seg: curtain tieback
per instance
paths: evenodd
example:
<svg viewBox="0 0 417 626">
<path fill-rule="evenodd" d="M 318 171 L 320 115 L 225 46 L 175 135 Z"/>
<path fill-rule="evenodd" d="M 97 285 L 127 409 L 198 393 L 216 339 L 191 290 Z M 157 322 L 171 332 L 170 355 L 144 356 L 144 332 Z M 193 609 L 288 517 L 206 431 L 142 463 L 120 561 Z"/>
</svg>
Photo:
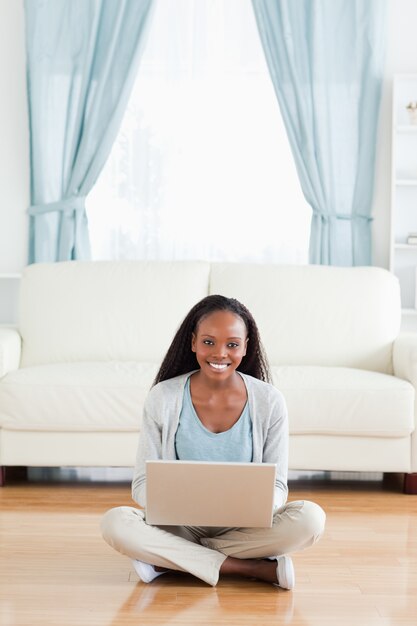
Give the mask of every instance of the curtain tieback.
<svg viewBox="0 0 417 626">
<path fill-rule="evenodd" d="M 361 219 L 368 221 L 368 222 L 373 221 L 374 218 L 370 216 L 358 213 L 350 214 L 334 214 L 318 211 L 313 209 L 313 213 L 318 217 L 322 219 L 324 222 L 328 222 L 332 219 L 348 220 Z"/>
<path fill-rule="evenodd" d="M 64 198 L 59 201 L 29 206 L 28 211 L 29 215 L 35 216 L 47 213 L 59 211 L 71 213 L 75 211 L 81 211 L 85 210 L 85 196 L 72 196 L 68 198 Z"/>
</svg>

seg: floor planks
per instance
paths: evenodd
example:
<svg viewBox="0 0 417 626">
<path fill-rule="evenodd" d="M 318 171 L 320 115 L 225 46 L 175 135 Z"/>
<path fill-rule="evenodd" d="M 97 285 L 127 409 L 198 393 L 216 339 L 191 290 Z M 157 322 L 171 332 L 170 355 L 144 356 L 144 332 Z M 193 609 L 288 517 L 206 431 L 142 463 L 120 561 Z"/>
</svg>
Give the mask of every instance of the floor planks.
<svg viewBox="0 0 417 626">
<path fill-rule="evenodd" d="M 304 480 L 290 483 L 290 499 L 310 499 L 319 503 L 327 512 L 326 534 L 319 544 L 294 556 L 297 580 L 294 592 L 282 591 L 260 582 L 226 578 L 214 589 L 188 575 L 164 575 L 148 586 L 139 582 L 127 559 L 111 550 L 101 539 L 99 525 L 101 514 L 114 505 L 131 504 L 129 484 L 103 483 L 16 483 L 0 489 L 0 626 L 167 625 L 231 625 L 358 626 L 417 626 L 417 496 L 404 496 L 395 483 Z"/>
</svg>

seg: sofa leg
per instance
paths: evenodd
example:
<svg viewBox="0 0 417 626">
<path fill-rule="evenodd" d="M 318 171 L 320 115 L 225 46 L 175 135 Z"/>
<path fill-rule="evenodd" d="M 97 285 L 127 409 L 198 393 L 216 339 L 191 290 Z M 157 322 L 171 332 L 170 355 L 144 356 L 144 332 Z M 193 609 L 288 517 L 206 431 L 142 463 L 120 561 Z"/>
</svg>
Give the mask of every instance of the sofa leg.
<svg viewBox="0 0 417 626">
<path fill-rule="evenodd" d="M 4 487 L 6 484 L 6 478 L 9 483 L 12 482 L 26 482 L 28 478 L 28 468 L 25 466 L 0 466 L 0 487 Z"/>
<path fill-rule="evenodd" d="M 404 475 L 404 493 L 406 494 L 413 495 L 417 495 L 417 473 L 407 473 L 405 474 Z"/>
<path fill-rule="evenodd" d="M 383 473 L 383 489 L 390 491 L 401 492 L 403 491 L 404 483 L 404 473 Z"/>
</svg>

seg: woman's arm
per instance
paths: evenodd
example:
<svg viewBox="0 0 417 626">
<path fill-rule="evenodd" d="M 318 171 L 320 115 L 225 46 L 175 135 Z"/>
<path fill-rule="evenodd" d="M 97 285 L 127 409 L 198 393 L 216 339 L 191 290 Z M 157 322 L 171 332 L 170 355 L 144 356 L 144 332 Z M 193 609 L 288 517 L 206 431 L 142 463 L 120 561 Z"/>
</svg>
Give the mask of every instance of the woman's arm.
<svg viewBox="0 0 417 626">
<path fill-rule="evenodd" d="M 153 409 L 154 405 L 152 401 L 152 390 L 145 402 L 142 425 L 139 438 L 134 475 L 132 483 L 132 498 L 142 507 L 146 507 L 146 460 L 157 460 L 162 458 L 162 430 L 161 425 L 157 422 L 155 412 Z"/>
<path fill-rule="evenodd" d="M 271 410 L 269 426 L 263 449 L 263 461 L 267 463 L 274 463 L 277 469 L 276 472 L 274 507 L 276 509 L 281 507 L 286 503 L 288 495 L 288 488 L 287 484 L 288 472 L 289 429 L 288 424 L 288 415 L 286 403 L 284 397 L 278 390 L 274 389 L 274 397 L 271 403 Z"/>
</svg>

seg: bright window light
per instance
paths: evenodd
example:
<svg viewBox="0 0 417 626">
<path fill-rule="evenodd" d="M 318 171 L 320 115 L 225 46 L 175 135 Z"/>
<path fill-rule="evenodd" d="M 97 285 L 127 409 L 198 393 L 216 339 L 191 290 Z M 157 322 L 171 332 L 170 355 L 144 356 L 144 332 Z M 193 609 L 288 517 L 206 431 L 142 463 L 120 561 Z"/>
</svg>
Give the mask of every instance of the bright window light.
<svg viewBox="0 0 417 626">
<path fill-rule="evenodd" d="M 107 163 L 86 202 L 93 259 L 143 259 L 271 262 L 282 263 L 307 263 L 311 210 L 303 197 L 287 137 L 259 38 L 250 0 L 158 0 L 150 27 L 148 39 L 135 85 L 118 135 Z"/>
</svg>

